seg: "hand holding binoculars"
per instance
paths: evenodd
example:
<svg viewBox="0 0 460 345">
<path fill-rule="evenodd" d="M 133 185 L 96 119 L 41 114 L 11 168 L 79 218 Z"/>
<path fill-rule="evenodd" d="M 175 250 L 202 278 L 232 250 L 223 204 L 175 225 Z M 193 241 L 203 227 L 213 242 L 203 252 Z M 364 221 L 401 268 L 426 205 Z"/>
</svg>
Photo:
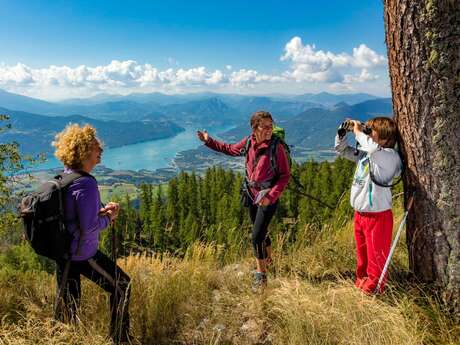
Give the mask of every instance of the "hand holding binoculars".
<svg viewBox="0 0 460 345">
<path fill-rule="evenodd" d="M 348 132 L 352 132 L 354 128 L 355 124 L 355 122 L 359 124 L 358 125 L 360 129 L 364 134 L 369 135 L 373 132 L 372 131 L 371 127 L 357 120 L 354 120 L 348 119 L 341 123 L 341 124 L 338 129 L 337 133 L 339 137 L 339 138 L 343 138 L 347 133 Z"/>
</svg>

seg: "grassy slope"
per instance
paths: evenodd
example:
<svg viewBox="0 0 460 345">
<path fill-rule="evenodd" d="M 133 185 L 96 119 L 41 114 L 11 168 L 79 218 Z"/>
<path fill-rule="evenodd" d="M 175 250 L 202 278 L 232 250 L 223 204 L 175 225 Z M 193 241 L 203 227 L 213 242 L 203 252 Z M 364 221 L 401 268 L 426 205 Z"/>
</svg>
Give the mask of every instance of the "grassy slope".
<svg viewBox="0 0 460 345">
<path fill-rule="evenodd" d="M 253 294 L 250 290 L 250 271 L 254 268 L 249 252 L 238 261 L 228 259 L 223 248 L 213 246 L 195 245 L 184 258 L 131 256 L 119 262 L 134 280 L 131 305 L 132 329 L 136 344 L 370 344 L 458 344 L 460 340 L 460 329 L 440 311 L 439 303 L 424 295 L 420 287 L 409 284 L 402 279 L 406 270 L 407 257 L 404 242 L 399 245 L 391 272 L 387 293 L 379 298 L 365 296 L 355 289 L 350 275 L 354 266 L 354 248 L 351 222 L 347 222 L 341 229 L 325 228 L 321 236 L 316 238 L 313 245 L 305 245 L 312 240 L 307 228 L 294 245 L 287 246 L 281 237 L 276 241 L 274 267 L 270 275 L 269 286 L 263 293 Z M 105 337 L 108 320 L 108 297 L 88 281 L 84 281 L 81 324 L 77 326 L 54 324 L 51 319 L 54 293 L 54 277 L 45 273 L 21 273 L 2 270 L 0 280 L 0 344 L 111 344 Z M 403 217 L 398 210 L 395 217 L 397 222 Z"/>
<path fill-rule="evenodd" d="M 117 183 L 110 186 L 106 185 L 99 185 L 99 189 L 102 202 L 106 203 L 117 198 L 122 199 L 128 194 L 131 200 L 137 198 L 139 190 L 134 184 L 124 183 Z"/>
</svg>

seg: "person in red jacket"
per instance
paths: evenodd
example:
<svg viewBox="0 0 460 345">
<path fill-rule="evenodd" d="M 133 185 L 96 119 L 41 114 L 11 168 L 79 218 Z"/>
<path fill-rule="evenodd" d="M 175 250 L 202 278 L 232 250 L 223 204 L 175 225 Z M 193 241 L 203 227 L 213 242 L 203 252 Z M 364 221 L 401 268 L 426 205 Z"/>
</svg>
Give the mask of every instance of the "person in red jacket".
<svg viewBox="0 0 460 345">
<path fill-rule="evenodd" d="M 223 143 L 210 137 L 206 131 L 198 131 L 197 136 L 208 147 L 216 151 L 232 156 L 246 155 L 246 176 L 247 194 L 249 201 L 249 215 L 253 225 L 252 236 L 252 243 L 257 265 L 254 280 L 254 288 L 266 286 L 267 280 L 266 270 L 267 264 L 271 262 L 271 241 L 268 235 L 268 227 L 278 205 L 279 198 L 289 182 L 290 172 L 288 156 L 282 143 L 277 142 L 275 150 L 277 167 L 275 172 L 270 162 L 270 156 L 273 131 L 273 119 L 270 113 L 265 111 L 257 111 L 251 117 L 250 123 L 252 130 L 251 135 L 234 144 Z"/>
</svg>

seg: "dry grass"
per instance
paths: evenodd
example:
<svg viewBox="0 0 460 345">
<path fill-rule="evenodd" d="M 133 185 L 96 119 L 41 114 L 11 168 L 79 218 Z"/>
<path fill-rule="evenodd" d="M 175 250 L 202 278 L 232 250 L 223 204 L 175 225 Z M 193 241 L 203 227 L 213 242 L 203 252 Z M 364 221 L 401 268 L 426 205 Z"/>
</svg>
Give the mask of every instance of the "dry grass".
<svg viewBox="0 0 460 345">
<path fill-rule="evenodd" d="M 376 298 L 363 295 L 355 288 L 348 274 L 354 270 L 354 250 L 351 224 L 340 230 L 325 229 L 312 246 L 305 246 L 300 235 L 297 243 L 287 246 L 280 237 L 277 242 L 278 251 L 267 289 L 263 293 L 254 294 L 250 290 L 252 263 L 249 255 L 232 264 L 221 266 L 222 248 L 211 245 L 196 245 L 189 249 L 185 258 L 133 256 L 123 259 L 119 262 L 132 278 L 133 286 L 130 309 L 131 317 L 131 330 L 135 344 L 314 344 L 460 344 L 460 329 L 442 310 L 439 304 L 415 287 L 396 281 L 399 276 L 394 273 L 405 269 L 406 256 L 403 242 L 396 255 L 393 279 L 385 296 Z M 54 292 L 54 277 L 45 273 L 0 271 L 0 312 L 2 317 L 0 328 L 0 344 L 111 344 L 106 336 L 108 325 L 108 296 L 90 282 L 84 281 L 80 325 L 64 325 L 51 320 Z"/>
</svg>

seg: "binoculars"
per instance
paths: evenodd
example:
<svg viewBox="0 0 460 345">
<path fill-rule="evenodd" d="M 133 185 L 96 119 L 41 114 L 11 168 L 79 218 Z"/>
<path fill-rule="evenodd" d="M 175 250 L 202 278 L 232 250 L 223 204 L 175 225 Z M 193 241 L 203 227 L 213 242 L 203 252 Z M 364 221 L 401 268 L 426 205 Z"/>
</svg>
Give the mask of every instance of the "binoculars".
<svg viewBox="0 0 460 345">
<path fill-rule="evenodd" d="M 340 138 L 342 138 L 347 134 L 345 133 L 349 132 L 353 131 L 354 125 L 354 121 L 352 120 L 344 120 L 346 121 L 342 122 L 338 129 L 337 133 Z M 361 130 L 364 134 L 369 135 L 372 133 L 372 128 L 364 123 L 357 121 L 359 124 Z"/>
</svg>

